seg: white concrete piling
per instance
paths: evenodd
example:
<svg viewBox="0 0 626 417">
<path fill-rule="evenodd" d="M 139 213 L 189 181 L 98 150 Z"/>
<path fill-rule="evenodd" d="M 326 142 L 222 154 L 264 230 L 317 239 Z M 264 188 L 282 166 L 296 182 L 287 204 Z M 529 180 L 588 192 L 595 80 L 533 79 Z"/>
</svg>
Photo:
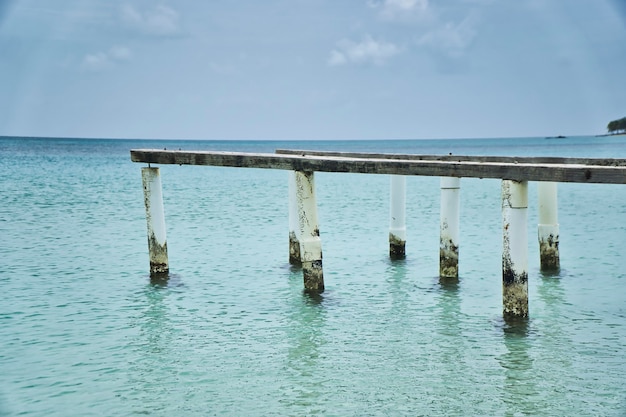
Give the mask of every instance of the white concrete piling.
<svg viewBox="0 0 626 417">
<path fill-rule="evenodd" d="M 541 270 L 546 271 L 556 271 L 560 269 L 559 240 L 558 207 L 557 202 L 557 183 L 553 182 L 538 182 L 538 198 L 539 214 L 538 235 L 540 254 L 540 260 Z"/>
<path fill-rule="evenodd" d="M 289 178 L 288 182 L 289 194 L 289 214 L 288 212 L 289 220 L 289 264 L 296 266 L 301 266 L 300 243 L 298 236 L 299 232 L 298 217 L 298 207 L 296 195 L 296 171 L 289 171 Z"/>
<path fill-rule="evenodd" d="M 298 216 L 298 222 L 300 245 L 300 254 L 302 265 L 305 291 L 313 293 L 320 293 L 324 291 L 324 285 L 322 263 L 322 250 L 319 230 L 316 201 L 314 179 L 314 172 L 310 171 L 295 171 L 296 201 Z"/>
<path fill-rule="evenodd" d="M 391 259 L 404 259 L 406 255 L 405 251 L 406 239 L 406 176 L 391 175 L 390 186 L 390 220 L 389 243 L 389 251 Z"/>
<path fill-rule="evenodd" d="M 159 168 L 144 167 L 142 170 L 142 179 L 144 194 L 144 200 L 146 212 L 150 267 L 150 272 L 151 276 L 155 276 L 167 274 L 169 270 L 166 237 L 166 232 L 160 173 Z"/>
<path fill-rule="evenodd" d="M 505 316 L 522 317 L 528 317 L 528 244 L 527 221 L 528 191 L 528 181 L 522 181 L 502 180 L 503 239 L 502 273 L 503 279 L 503 310 Z"/>
<path fill-rule="evenodd" d="M 448 177 L 441 177 L 440 182 L 441 193 L 440 212 L 440 277 L 445 278 L 458 278 L 458 272 L 460 224 L 460 178 Z"/>
</svg>

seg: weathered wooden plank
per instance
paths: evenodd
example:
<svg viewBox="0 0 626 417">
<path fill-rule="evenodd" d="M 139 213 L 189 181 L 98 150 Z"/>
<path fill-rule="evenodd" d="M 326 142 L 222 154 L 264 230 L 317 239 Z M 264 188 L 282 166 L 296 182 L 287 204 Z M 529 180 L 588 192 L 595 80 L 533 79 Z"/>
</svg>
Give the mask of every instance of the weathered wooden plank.
<svg viewBox="0 0 626 417">
<path fill-rule="evenodd" d="M 352 158 L 400 159 L 403 160 L 426 160 L 456 162 L 468 161 L 477 162 L 527 163 L 534 164 L 576 164 L 600 166 L 626 166 L 626 159 L 600 158 L 583 158 L 561 157 L 522 157 L 500 156 L 485 156 L 453 155 L 454 154 L 445 155 L 405 154 L 383 153 L 346 152 L 332 151 L 306 150 L 288 149 L 278 149 L 274 152 L 278 154 L 295 155 L 328 156 Z"/>
<path fill-rule="evenodd" d="M 207 151 L 180 151 L 139 149 L 130 151 L 132 161 L 157 164 L 202 165 L 308 171 L 406 175 L 487 178 L 505 179 L 519 181 L 541 181 L 618 184 L 626 184 L 626 166 L 573 164 L 565 163 L 531 163 L 464 161 L 421 160 L 378 158 L 360 158 L 337 156 L 293 155 L 281 154 Z"/>
</svg>

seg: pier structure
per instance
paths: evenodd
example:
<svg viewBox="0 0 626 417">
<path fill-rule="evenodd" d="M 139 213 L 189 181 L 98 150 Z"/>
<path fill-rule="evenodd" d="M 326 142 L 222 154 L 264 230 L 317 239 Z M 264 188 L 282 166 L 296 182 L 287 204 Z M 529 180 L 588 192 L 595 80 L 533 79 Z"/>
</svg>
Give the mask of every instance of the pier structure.
<svg viewBox="0 0 626 417">
<path fill-rule="evenodd" d="M 390 258 L 396 260 L 401 259 L 405 259 L 406 255 L 406 176 L 390 175 L 390 211 L 389 250 Z"/>
<path fill-rule="evenodd" d="M 541 270 L 547 272 L 553 272 L 560 270 L 559 239 L 558 208 L 557 197 L 557 184 L 554 182 L 540 182 L 538 185 L 538 203 L 539 217 L 538 234 Z"/>
<path fill-rule="evenodd" d="M 460 178 L 450 177 L 441 177 L 440 182 L 441 193 L 440 206 L 440 278 L 458 278 L 459 247 L 460 231 Z"/>
<path fill-rule="evenodd" d="M 288 187 L 289 197 L 288 195 L 289 207 L 288 215 L 289 219 L 289 264 L 296 266 L 301 266 L 302 264 L 300 251 L 299 226 L 299 220 L 296 189 L 296 171 L 289 171 Z"/>
<path fill-rule="evenodd" d="M 169 265 L 167 249 L 165 220 L 160 172 L 159 167 L 145 167 L 141 169 L 147 225 L 147 232 L 149 252 L 150 268 L 150 272 L 151 276 L 166 275 L 169 271 Z"/>
<path fill-rule="evenodd" d="M 440 277 L 458 277 L 459 215 L 460 178 L 492 178 L 502 180 L 503 249 L 502 264 L 503 311 L 505 316 L 528 317 L 528 240 L 527 233 L 528 181 L 553 183 L 540 189 L 540 214 L 539 235 L 540 245 L 547 232 L 548 247 L 556 248 L 556 258 L 558 263 L 558 224 L 556 220 L 556 182 L 626 184 L 626 159 L 610 159 L 506 157 L 354 153 L 293 150 L 278 150 L 274 153 L 262 153 L 137 149 L 130 152 L 132 161 L 150 164 L 199 165 L 251 168 L 279 169 L 291 171 L 289 179 L 290 199 L 290 258 L 293 251 L 295 263 L 296 250 L 292 248 L 292 234 L 297 243 L 306 291 L 316 293 L 324 291 L 321 239 L 318 225 L 314 172 L 381 174 L 391 175 L 390 222 L 390 257 L 402 258 L 400 246 L 392 247 L 393 242 L 406 243 L 405 207 L 406 175 L 441 177 L 441 202 Z M 168 267 L 161 185 L 158 168 L 142 168 L 148 232 L 151 274 L 167 273 Z M 554 249 L 547 258 L 555 259 Z"/>
<path fill-rule="evenodd" d="M 324 286 L 322 262 L 322 249 L 319 228 L 314 178 L 314 171 L 295 171 L 295 189 L 298 218 L 298 237 L 300 244 L 300 253 L 304 282 L 304 286 L 306 291 L 314 293 L 320 293 L 324 291 Z"/>
<path fill-rule="evenodd" d="M 524 317 L 528 316 L 528 234 L 527 229 L 528 181 L 502 180 L 502 187 L 503 246 L 502 259 L 503 310 L 505 315 Z"/>
</svg>

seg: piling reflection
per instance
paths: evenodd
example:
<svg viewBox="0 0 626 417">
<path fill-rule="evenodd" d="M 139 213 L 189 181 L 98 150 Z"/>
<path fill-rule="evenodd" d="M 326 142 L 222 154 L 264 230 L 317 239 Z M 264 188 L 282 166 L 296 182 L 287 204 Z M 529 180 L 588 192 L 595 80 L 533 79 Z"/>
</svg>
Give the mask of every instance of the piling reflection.
<svg viewBox="0 0 626 417">
<path fill-rule="evenodd" d="M 389 259 L 387 270 L 387 283 L 391 286 L 390 293 L 392 297 L 391 313 L 395 320 L 403 320 L 407 317 L 406 312 L 409 300 L 409 288 L 407 288 L 406 276 L 407 268 L 407 260 L 393 260 Z M 394 328 L 401 328 L 404 326 L 394 326 Z"/>
<path fill-rule="evenodd" d="M 436 286 L 437 290 L 436 295 L 436 308 L 435 321 L 436 325 L 438 350 L 440 357 L 440 362 L 445 368 L 445 378 L 453 378 L 458 377 L 459 373 L 463 374 L 464 370 L 460 368 L 463 364 L 462 360 L 464 345 L 461 335 L 463 331 L 461 324 L 461 304 L 459 288 L 459 280 L 456 278 L 440 278 Z"/>
<path fill-rule="evenodd" d="M 3 397 L 2 393 L 0 393 L 0 417 L 7 417 L 14 414 L 9 412 L 9 407 L 5 404 L 7 404 Z"/>
<path fill-rule="evenodd" d="M 560 270 L 558 271 L 541 271 L 540 276 L 541 280 L 538 288 L 538 292 L 540 300 L 545 303 L 546 308 L 552 312 L 559 315 L 564 305 L 564 290 L 561 284 L 561 279 L 565 271 Z"/>
<path fill-rule="evenodd" d="M 415 290 L 414 281 L 407 279 L 407 273 L 409 260 L 389 260 L 385 272 L 386 282 L 385 294 L 391 297 L 388 313 L 385 314 L 389 321 L 393 320 L 393 324 L 385 326 L 384 331 L 388 353 L 389 367 L 403 369 L 415 365 L 415 340 L 414 333 L 416 328 L 415 323 L 417 316 L 414 310 L 415 304 L 411 302 Z M 406 363 L 405 358 L 411 358 L 411 363 Z M 411 379 L 405 383 L 410 384 Z"/>
<path fill-rule="evenodd" d="M 538 341 L 542 348 L 547 354 L 542 358 L 545 378 L 549 378 L 551 386 L 555 389 L 561 385 L 565 391 L 569 389 L 563 375 L 569 375 L 568 369 L 572 369 L 571 348 L 575 344 L 568 335 L 567 316 L 566 309 L 568 308 L 565 291 L 561 279 L 566 271 L 550 273 L 542 273 L 540 283 L 538 287 L 538 300 L 543 303 L 545 311 L 545 318 L 542 322 L 542 336 Z M 561 375 L 560 379 L 555 375 Z"/>
<path fill-rule="evenodd" d="M 154 352 L 159 352 L 167 350 L 172 335 L 170 319 L 166 302 L 167 297 L 171 294 L 170 284 L 170 276 L 152 279 L 150 285 L 146 287 L 144 293 L 146 301 L 146 307 L 141 315 L 140 324 L 141 333 L 145 340 L 147 349 Z"/>
<path fill-rule="evenodd" d="M 443 335 L 450 336 L 457 338 L 462 329 L 460 327 L 461 308 L 460 307 L 461 303 L 459 293 L 459 282 L 458 278 L 449 278 L 441 277 L 438 284 L 437 301 L 437 306 L 438 332 Z M 459 346 L 455 342 L 454 346 Z"/>
<path fill-rule="evenodd" d="M 448 398 L 448 400 L 432 406 L 431 413 L 438 415 L 464 415 L 464 401 L 456 394 L 451 396 L 450 386 L 452 385 L 450 381 L 459 381 L 461 385 L 470 383 L 474 376 L 474 370 L 470 368 L 471 364 L 466 360 L 467 343 L 463 334 L 467 329 L 463 329 L 463 314 L 461 308 L 461 292 L 458 278 L 433 278 L 433 283 L 434 299 L 431 334 L 428 341 L 429 347 L 429 355 L 428 360 L 434 362 L 436 371 L 430 375 L 429 382 L 433 395 L 438 398 Z"/>
<path fill-rule="evenodd" d="M 181 281 L 174 275 L 164 274 L 158 277 L 151 277 L 150 282 L 137 295 L 131 302 L 137 306 L 138 313 L 134 318 L 131 326 L 137 328 L 139 333 L 135 339 L 130 342 L 134 352 L 133 358 L 129 364 L 128 371 L 129 385 L 136 388 L 131 392 L 124 392 L 121 396 L 127 396 L 132 402 L 136 412 L 142 413 L 159 407 L 161 397 L 165 400 L 166 388 L 163 384 L 166 379 L 164 374 L 171 364 L 175 329 L 169 313 L 168 299 L 172 292 L 172 288 L 178 285 Z"/>
<path fill-rule="evenodd" d="M 154 287 L 167 287 L 169 283 L 169 279 L 170 277 L 169 272 L 164 272 L 166 273 L 159 273 L 151 274 L 150 277 L 150 284 Z"/>
<path fill-rule="evenodd" d="M 541 415 L 541 407 L 537 400 L 538 392 L 536 381 L 536 372 L 533 359 L 529 352 L 531 345 L 529 338 L 530 322 L 528 318 L 509 316 L 504 316 L 500 324 L 504 345 L 506 352 L 496 357 L 504 371 L 505 378 L 501 392 L 501 398 L 506 410 L 505 416 L 526 415 Z"/>
<path fill-rule="evenodd" d="M 326 323 L 326 295 L 301 290 L 301 271 L 292 271 L 292 285 L 297 286 L 300 296 L 293 294 L 288 294 L 290 301 L 290 310 L 287 317 L 286 338 L 288 344 L 286 362 L 286 369 L 288 377 L 288 385 L 282 387 L 286 405 L 297 410 L 307 410 L 307 414 L 315 414 L 323 411 L 320 407 L 321 398 L 325 392 L 321 375 L 317 373 L 318 364 L 324 358 L 320 351 L 327 341 L 324 330 Z"/>
<path fill-rule="evenodd" d="M 544 269 L 540 271 L 540 276 L 543 278 L 561 278 L 561 274 L 565 272 L 563 271 L 559 268 L 560 269 Z"/>
<path fill-rule="evenodd" d="M 565 272 L 561 271 L 541 272 L 539 277 L 538 294 L 533 319 L 512 318 L 508 317 L 502 320 L 501 328 L 504 345 L 506 352 L 497 358 L 505 372 L 505 379 L 501 397 L 507 409 L 507 415 L 542 415 L 551 402 L 551 395 L 571 391 L 572 387 L 568 376 L 574 373 L 569 371 L 572 367 L 570 347 L 574 344 L 567 334 L 567 328 L 564 326 L 567 306 L 565 293 L 560 279 Z M 532 354 L 533 351 L 540 351 L 543 355 L 537 356 Z M 552 404 L 553 412 L 558 413 Z"/>
</svg>

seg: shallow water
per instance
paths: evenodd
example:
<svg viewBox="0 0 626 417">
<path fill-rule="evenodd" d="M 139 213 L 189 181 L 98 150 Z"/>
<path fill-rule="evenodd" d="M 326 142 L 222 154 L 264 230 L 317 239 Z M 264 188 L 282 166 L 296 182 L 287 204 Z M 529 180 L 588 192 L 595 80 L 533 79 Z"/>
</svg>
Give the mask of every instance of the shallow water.
<svg viewBox="0 0 626 417">
<path fill-rule="evenodd" d="M 407 179 L 407 260 L 392 263 L 387 257 L 389 180 L 386 176 L 318 173 L 316 177 L 326 289 L 320 297 L 303 294 L 301 271 L 288 266 L 287 172 L 269 170 L 165 166 L 161 167 L 171 271 L 169 281 L 151 282 L 149 275 L 140 165 L 130 163 L 128 149 L 151 147 L 264 151 L 286 148 L 432 153 L 626 157 L 626 139 L 600 138 L 446 141 L 290 142 L 177 142 L 0 139 L 0 288 L 0 415 L 56 416 L 143 415 L 623 415 L 626 411 L 626 353 L 624 245 L 626 238 L 626 195 L 622 185 L 559 184 L 562 272 L 544 277 L 538 270 L 536 183 L 529 186 L 530 320 L 516 323 L 502 320 L 500 181 L 462 179 L 460 282 L 438 281 L 439 179 L 413 176 Z"/>
</svg>

